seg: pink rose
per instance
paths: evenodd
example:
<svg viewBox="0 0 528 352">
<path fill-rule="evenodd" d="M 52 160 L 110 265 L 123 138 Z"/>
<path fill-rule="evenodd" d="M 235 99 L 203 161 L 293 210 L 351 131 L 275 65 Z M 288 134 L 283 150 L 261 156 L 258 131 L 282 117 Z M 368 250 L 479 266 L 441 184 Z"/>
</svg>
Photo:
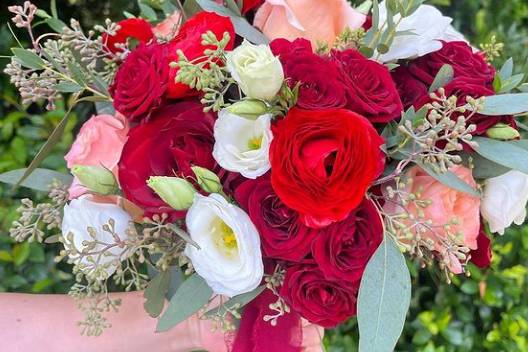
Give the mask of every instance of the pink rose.
<svg viewBox="0 0 528 352">
<path fill-rule="evenodd" d="M 361 28 L 367 17 L 357 11 L 345 0 L 267 0 L 258 10 L 255 16 L 254 25 L 258 28 L 271 40 L 279 38 L 284 38 L 292 41 L 298 38 L 305 38 L 310 40 L 315 49 L 319 41 L 327 43 L 331 46 L 334 42 L 337 36 L 347 27 L 353 30 Z"/>
<path fill-rule="evenodd" d="M 74 165 L 93 166 L 103 166 L 109 169 L 115 174 L 117 180 L 117 165 L 120 158 L 123 147 L 127 138 L 127 134 L 129 129 L 128 123 L 123 115 L 117 113 L 116 116 L 108 115 L 98 115 L 91 118 L 83 125 L 77 136 L 70 150 L 65 157 L 67 165 L 70 170 Z M 70 199 L 76 198 L 86 192 L 86 190 L 75 178 L 69 190 L 70 194 Z"/>
<path fill-rule="evenodd" d="M 464 272 L 460 261 L 453 253 L 448 252 L 448 247 L 454 244 L 467 247 L 475 251 L 478 247 L 478 238 L 480 231 L 480 198 L 448 187 L 429 175 L 416 165 L 408 171 L 407 176 L 412 180 L 407 191 L 413 193 L 421 192 L 420 199 L 433 201 L 430 205 L 424 208 L 424 221 L 431 220 L 431 227 L 435 232 L 429 230 L 422 234 L 422 238 L 428 238 L 434 242 L 435 250 L 449 259 L 447 264 L 451 272 L 458 274 Z M 449 170 L 475 189 L 477 186 L 470 169 L 462 166 L 454 166 Z M 449 239 L 444 226 L 456 219 L 457 225 L 450 225 L 450 234 L 455 234 L 459 233 L 463 234 L 463 238 L 457 238 L 457 242 L 453 243 L 454 236 Z M 413 215 L 417 216 L 417 209 L 411 205 L 406 208 Z M 385 211 L 391 213 L 395 211 L 394 207 L 385 206 Z"/>
<path fill-rule="evenodd" d="M 155 26 L 154 26 L 152 30 L 154 34 L 158 37 L 171 39 L 175 37 L 179 30 L 179 28 L 182 22 L 182 17 L 180 11 L 176 9 L 171 15 L 161 22 Z"/>
</svg>

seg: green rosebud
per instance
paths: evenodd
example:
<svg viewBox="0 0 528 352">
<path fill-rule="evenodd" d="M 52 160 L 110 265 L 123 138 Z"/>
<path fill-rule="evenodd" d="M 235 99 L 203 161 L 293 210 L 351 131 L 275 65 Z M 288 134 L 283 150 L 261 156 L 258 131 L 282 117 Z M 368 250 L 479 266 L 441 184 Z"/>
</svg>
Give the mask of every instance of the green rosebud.
<svg viewBox="0 0 528 352">
<path fill-rule="evenodd" d="M 151 176 L 147 182 L 147 184 L 160 198 L 174 209 L 179 211 L 186 210 L 192 205 L 196 191 L 192 184 L 183 178 L 158 176 Z"/>
<path fill-rule="evenodd" d="M 208 169 L 197 166 L 190 167 L 195 174 L 197 181 L 198 185 L 206 192 L 211 193 L 221 193 L 223 188 L 220 181 L 219 177 L 214 173 Z"/>
<path fill-rule="evenodd" d="M 500 140 L 512 140 L 520 137 L 520 133 L 514 128 L 510 126 L 503 123 L 497 123 L 496 125 L 490 128 L 486 131 L 486 135 L 490 138 Z"/>
<path fill-rule="evenodd" d="M 118 190 L 118 186 L 113 173 L 106 168 L 99 166 L 94 166 L 74 165 L 71 170 L 71 173 L 79 180 L 80 184 L 95 193 L 106 195 L 115 194 Z"/>
<path fill-rule="evenodd" d="M 268 106 L 262 101 L 253 99 L 243 100 L 235 103 L 227 107 L 228 112 L 245 118 L 252 119 L 256 119 L 260 116 L 265 114 L 269 112 Z"/>
</svg>

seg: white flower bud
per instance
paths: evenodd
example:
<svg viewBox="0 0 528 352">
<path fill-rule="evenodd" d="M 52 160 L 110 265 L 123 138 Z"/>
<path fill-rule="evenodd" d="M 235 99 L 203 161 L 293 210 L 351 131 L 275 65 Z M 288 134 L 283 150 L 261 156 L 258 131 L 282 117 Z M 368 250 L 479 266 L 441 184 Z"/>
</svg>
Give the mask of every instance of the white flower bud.
<svg viewBox="0 0 528 352">
<path fill-rule="evenodd" d="M 165 202 L 174 209 L 179 211 L 186 210 L 191 206 L 196 192 L 192 184 L 183 178 L 159 176 L 151 176 L 147 182 L 148 186 Z"/>
<path fill-rule="evenodd" d="M 78 179 L 82 186 L 95 193 L 106 195 L 114 194 L 119 189 L 113 173 L 106 168 L 98 166 L 90 166 L 76 165 L 71 168 L 71 173 Z"/>
</svg>

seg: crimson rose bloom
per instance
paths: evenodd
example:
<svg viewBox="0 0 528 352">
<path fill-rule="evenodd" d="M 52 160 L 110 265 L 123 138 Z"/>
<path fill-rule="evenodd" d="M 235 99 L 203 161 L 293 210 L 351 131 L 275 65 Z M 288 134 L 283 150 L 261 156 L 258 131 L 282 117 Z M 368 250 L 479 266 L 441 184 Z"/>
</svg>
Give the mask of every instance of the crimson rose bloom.
<svg viewBox="0 0 528 352">
<path fill-rule="evenodd" d="M 484 227 L 481 225 L 480 232 L 477 238 L 477 249 L 470 252 L 471 256 L 471 262 L 477 266 L 481 268 L 486 268 L 490 266 L 492 257 L 491 242 L 485 231 Z"/>
<path fill-rule="evenodd" d="M 411 74 L 410 70 L 405 66 L 402 65 L 395 69 L 391 74 L 393 79 L 395 83 L 403 105 L 405 110 L 412 106 L 421 98 L 428 95 L 428 86 Z"/>
<path fill-rule="evenodd" d="M 252 221 L 255 225 L 260 235 L 264 256 L 269 258 L 280 259 L 296 262 L 301 261 L 310 251 L 313 240 L 317 234 L 317 230 L 308 227 L 300 222 L 298 214 L 293 210 L 285 206 L 274 192 L 268 176 L 264 176 L 253 180 L 248 180 L 237 187 L 235 193 L 235 198 L 240 205 L 247 211 Z"/>
<path fill-rule="evenodd" d="M 273 188 L 285 205 L 299 212 L 303 223 L 311 227 L 323 227 L 335 222 L 343 220 L 361 203 L 369 186 L 382 171 L 384 163 L 384 155 L 380 148 L 383 141 L 371 124 L 363 117 L 346 109 L 334 109 L 311 111 L 294 108 L 288 112 L 287 116 L 273 127 L 274 138 L 270 147 L 271 177 Z"/>
<path fill-rule="evenodd" d="M 374 123 L 386 123 L 396 119 L 400 118 L 403 107 L 398 92 L 387 67 L 375 61 L 368 59 L 356 50 L 351 49 L 344 51 L 332 51 L 332 58 L 338 65 L 344 78 L 348 102 L 346 107 L 351 110 L 360 114 Z"/>
<path fill-rule="evenodd" d="M 369 260 L 381 243 L 383 239 L 383 227 L 380 214 L 372 201 L 365 199 L 358 209 L 343 221 L 329 226 L 323 229 L 314 242 L 312 250 L 313 256 L 320 269 L 326 278 L 332 280 L 343 280 L 359 283 L 365 268 Z"/>
<path fill-rule="evenodd" d="M 243 0 L 243 2 L 242 13 L 245 14 L 253 9 L 257 8 L 259 6 L 263 3 L 263 0 Z"/>
<path fill-rule="evenodd" d="M 180 218 L 186 213 L 175 211 L 158 197 L 147 185 L 147 181 L 150 176 L 193 176 L 191 166 L 195 165 L 218 171 L 218 167 L 212 155 L 214 141 L 213 132 L 214 118 L 213 114 L 203 112 L 203 107 L 199 102 L 187 101 L 171 105 L 167 105 L 160 109 L 153 115 L 151 120 L 131 129 L 119 163 L 119 182 L 126 198 L 144 209 L 146 217 L 154 214 L 167 213 L 171 215 L 171 219 Z"/>
<path fill-rule="evenodd" d="M 131 121 L 138 122 L 149 117 L 153 112 L 157 108 L 163 103 L 168 81 L 169 65 L 167 58 L 167 46 L 160 44 L 154 43 L 149 45 L 141 44 L 129 54 L 123 64 L 119 67 L 110 90 L 114 100 L 113 104 L 116 110 L 122 114 Z"/>
<path fill-rule="evenodd" d="M 125 44 L 128 38 L 133 38 L 137 40 L 141 43 L 147 43 L 154 37 L 151 24 L 146 20 L 139 18 L 131 18 L 117 22 L 120 28 L 115 35 L 111 36 L 106 33 L 104 33 L 102 37 L 103 41 L 106 45 L 106 47 L 110 52 L 114 53 L 122 51 L 122 49 L 117 48 L 115 44 Z"/>
<path fill-rule="evenodd" d="M 206 49 L 214 49 L 210 46 L 204 46 L 201 44 L 202 40 L 202 35 L 209 31 L 213 32 L 218 39 L 222 39 L 225 32 L 229 32 L 230 40 L 226 48 L 227 50 L 231 50 L 234 45 L 235 34 L 233 25 L 228 17 L 224 17 L 211 12 L 200 12 L 186 21 L 180 29 L 177 36 L 169 43 L 169 54 L 170 58 L 169 62 L 178 61 L 177 51 L 181 50 L 189 60 L 193 60 L 203 56 Z M 198 94 L 197 90 L 193 90 L 188 86 L 174 81 L 179 68 L 170 68 L 169 78 L 168 95 L 171 98 L 181 98 Z"/>
<path fill-rule="evenodd" d="M 293 42 L 283 39 L 277 39 L 270 43 L 273 54 L 278 56 L 282 64 L 285 75 L 285 77 L 289 79 L 288 84 L 293 88 L 296 84 L 300 84 L 299 94 L 297 104 L 298 107 L 310 110 L 345 107 L 347 100 L 343 80 L 336 64 L 333 62 L 313 53 L 310 41 L 303 39 L 297 39 Z"/>
<path fill-rule="evenodd" d="M 444 87 L 446 97 L 455 96 L 458 98 L 457 103 L 458 106 L 462 106 L 466 104 L 466 98 L 469 97 L 476 98 L 495 95 L 495 92 L 491 89 L 484 86 L 480 80 L 466 77 L 458 77 L 449 83 Z M 484 135 L 488 129 L 501 122 L 515 126 L 515 121 L 512 116 L 489 116 L 476 113 L 468 121 L 468 123 L 476 125 L 477 129 L 471 134 L 478 135 Z M 415 106 L 418 109 L 427 104 L 432 102 L 432 99 L 427 95 L 418 100 Z M 470 112 L 469 111 L 464 115 L 469 116 Z M 457 114 L 454 114 L 453 118 L 457 118 Z"/>
<path fill-rule="evenodd" d="M 356 314 L 356 306 L 358 286 L 352 283 L 344 281 L 334 281 L 326 280 L 323 274 L 316 266 L 308 264 L 298 264 L 287 269 L 283 285 L 280 291 L 281 296 L 291 308 L 312 323 L 328 328 L 334 327 Z"/>
<path fill-rule="evenodd" d="M 495 76 L 495 70 L 493 66 L 488 64 L 481 52 L 474 53 L 470 45 L 462 41 L 455 42 L 443 42 L 443 46 L 441 50 L 429 54 L 412 61 L 410 68 L 411 73 L 430 87 L 440 69 L 444 64 L 448 64 L 452 66 L 454 70 L 454 77 L 467 77 L 479 81 L 485 85 L 491 85 Z"/>
</svg>

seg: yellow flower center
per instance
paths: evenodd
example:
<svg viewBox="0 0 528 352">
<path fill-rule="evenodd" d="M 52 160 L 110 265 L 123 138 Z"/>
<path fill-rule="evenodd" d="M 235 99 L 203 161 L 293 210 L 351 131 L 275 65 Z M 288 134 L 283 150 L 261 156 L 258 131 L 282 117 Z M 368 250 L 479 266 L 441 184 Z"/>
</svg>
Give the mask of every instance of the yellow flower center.
<svg viewBox="0 0 528 352">
<path fill-rule="evenodd" d="M 260 136 L 251 138 L 248 142 L 248 148 L 251 150 L 257 150 L 261 148 L 262 144 L 263 137 L 262 135 Z"/>
<path fill-rule="evenodd" d="M 220 226 L 221 238 L 223 242 L 223 244 L 226 248 L 231 250 L 237 248 L 237 243 L 236 236 L 234 232 L 231 227 L 230 227 L 223 221 L 221 221 Z"/>
</svg>

